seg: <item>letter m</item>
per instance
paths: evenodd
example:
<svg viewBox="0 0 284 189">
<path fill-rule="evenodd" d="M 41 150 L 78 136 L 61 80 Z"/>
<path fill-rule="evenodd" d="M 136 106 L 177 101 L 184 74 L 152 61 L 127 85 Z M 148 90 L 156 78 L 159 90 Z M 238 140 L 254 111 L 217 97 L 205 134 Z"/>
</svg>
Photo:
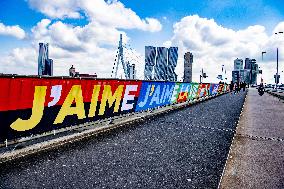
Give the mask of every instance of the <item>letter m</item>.
<svg viewBox="0 0 284 189">
<path fill-rule="evenodd" d="M 113 113 L 118 112 L 120 104 L 120 102 L 122 95 L 124 87 L 124 85 L 119 85 L 113 94 L 112 93 L 111 86 L 109 85 L 104 85 L 104 90 L 102 96 L 101 103 L 99 111 L 99 115 L 104 115 L 106 103 L 108 100 L 108 104 L 110 108 L 115 102 L 114 111 Z"/>
</svg>

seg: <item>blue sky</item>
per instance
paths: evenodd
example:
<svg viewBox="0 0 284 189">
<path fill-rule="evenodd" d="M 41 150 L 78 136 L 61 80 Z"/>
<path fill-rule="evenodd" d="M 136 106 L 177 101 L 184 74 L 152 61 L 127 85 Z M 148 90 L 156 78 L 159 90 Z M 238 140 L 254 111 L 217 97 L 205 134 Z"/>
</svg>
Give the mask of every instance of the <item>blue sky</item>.
<svg viewBox="0 0 284 189">
<path fill-rule="evenodd" d="M 80 25 L 82 29 L 86 26 L 90 24 L 98 23 L 106 29 L 113 35 L 117 32 L 124 31 L 127 36 L 130 40 L 129 43 L 143 56 L 145 45 L 163 46 L 166 41 L 178 45 L 181 50 L 191 50 L 196 54 L 195 59 L 200 64 L 204 62 L 205 58 L 213 62 L 209 64 L 228 64 L 228 71 L 232 63 L 232 59 L 237 57 L 244 58 L 250 56 L 255 56 L 251 58 L 259 58 L 259 51 L 265 48 L 257 41 L 262 41 L 273 49 L 276 42 L 272 40 L 272 34 L 276 27 L 282 28 L 281 24 L 284 20 L 284 8 L 282 0 L 214 0 L 154 0 L 156 1 L 142 0 L 137 1 L 129 0 L 120 0 L 123 6 L 118 5 L 113 9 L 122 10 L 132 18 L 130 26 L 126 23 L 119 24 L 111 23 L 111 20 L 103 18 L 108 16 L 110 12 L 101 13 L 94 3 L 90 11 L 88 6 L 83 6 L 81 2 L 103 2 L 103 0 L 66 0 L 64 5 L 63 1 L 43 0 L 0 0 L 0 23 L 7 27 L 16 25 L 25 32 L 25 37 L 15 37 L 15 34 L 6 35 L 0 28 L 0 55 L 7 56 L 4 63 L 0 61 L 0 67 L 5 67 L 8 61 L 16 59 L 12 57 L 11 52 L 16 48 L 26 48 L 25 52 L 29 52 L 28 48 L 35 44 L 40 40 L 49 39 L 52 46 L 69 54 L 76 57 L 75 52 L 68 51 L 70 48 L 65 45 L 70 42 L 68 37 L 65 41 L 58 41 L 58 36 L 54 36 L 54 31 L 59 28 L 69 28 L 70 36 L 74 36 L 74 44 L 82 42 L 82 34 L 78 34 L 75 27 Z M 105 51 L 109 49 L 103 49 L 110 45 L 114 46 L 119 41 L 114 38 L 108 39 L 107 45 L 101 34 L 99 35 L 93 31 L 99 29 L 96 24 L 93 29 L 86 29 L 86 33 L 90 32 L 93 36 L 88 36 L 98 44 L 93 45 L 93 48 L 101 48 Z M 228 57 L 217 51 L 222 51 L 226 52 L 229 44 L 236 44 L 236 36 L 241 38 L 234 49 L 247 48 L 249 49 L 239 50 L 237 53 L 227 52 Z M 46 29 L 48 30 L 47 34 L 43 32 L 42 28 L 37 28 L 33 31 L 30 30 L 44 19 L 49 19 L 50 22 Z M 146 18 L 152 18 L 159 22 L 162 28 L 156 27 L 148 23 L 144 23 Z M 212 40 L 206 38 L 206 36 L 198 35 L 198 32 L 203 32 L 204 27 L 208 29 L 208 33 L 213 33 Z M 68 60 L 64 59 L 61 51 L 61 56 L 57 61 L 64 62 L 68 65 Z M 190 23 L 195 21 L 203 26 L 203 30 Z M 216 41 L 225 41 L 224 46 L 216 45 Z M 87 51 L 83 51 L 97 60 L 96 55 Z M 75 12 L 81 14 L 80 18 L 70 14 Z M 250 44 L 250 38 L 254 38 L 257 33 L 257 38 Z M 69 12 L 62 16 L 59 12 L 66 11 Z M 176 23 L 178 27 L 175 32 L 173 27 Z M 274 54 L 268 55 L 271 62 Z M 116 0 L 108 0 L 109 5 L 114 2 Z M 261 27 L 250 28 L 256 25 L 261 25 Z M 23 51 L 19 50 L 16 54 L 19 55 Z M 252 49 L 251 47 L 259 49 L 257 51 Z M 37 50 L 34 46 L 34 55 Z M 208 49 L 213 52 L 215 53 L 210 54 Z M 214 18 L 214 23 L 209 20 Z M 196 67 L 196 72 L 201 67 Z M 52 11 L 52 9 L 57 10 L 57 12 Z M 190 17 L 186 21 L 185 17 Z M 232 53 L 232 58 L 228 55 Z M 100 16 L 96 14 L 98 11 Z M 186 31 L 183 35 L 182 31 Z M 231 37 L 227 39 L 227 35 Z"/>
<path fill-rule="evenodd" d="M 145 32 L 135 31 L 128 31 L 130 36 L 134 42 L 139 41 L 137 36 L 143 35 L 150 42 L 156 40 L 158 35 L 161 42 L 172 35 L 172 25 L 183 17 L 196 14 L 201 17 L 212 18 L 220 25 L 237 30 L 245 28 L 249 26 L 259 24 L 267 27 L 267 32 L 271 32 L 278 22 L 284 20 L 284 8 L 282 0 L 231 0 L 204 0 L 200 1 L 196 0 L 154 0 L 156 1 L 142 0 L 137 1 L 129 0 L 120 0 L 127 8 L 131 8 L 138 15 L 143 18 L 150 17 L 158 18 L 162 23 L 164 28 L 162 32 L 158 34 L 145 35 Z M 0 0 L 0 21 L 6 25 L 18 25 L 26 31 L 29 31 L 37 22 L 47 17 L 38 11 L 31 8 L 26 0 Z M 71 23 L 77 25 L 83 25 L 87 24 L 86 18 L 84 19 L 65 19 L 64 23 Z M 7 48 L 12 47 L 17 41 L 10 38 L 0 36 L 1 42 L 8 45 Z M 1 48 L 2 52 L 5 49 Z"/>
<path fill-rule="evenodd" d="M 220 25 L 237 30 L 246 28 L 252 25 L 262 25 L 266 27 L 268 33 L 271 33 L 273 29 L 279 22 L 284 20 L 284 8 L 282 0 L 228 0 L 204 0 L 200 1 L 196 0 L 157 0 L 153 1 L 145 0 L 134 1 L 128 0 L 122 0 L 122 2 L 142 17 L 155 17 L 161 20 L 165 29 L 161 32 L 164 34 L 157 34 L 165 39 L 172 34 L 172 25 L 183 17 L 196 14 L 201 17 L 212 18 Z M 134 32 L 132 35 L 134 40 L 138 32 Z M 158 37 L 154 34 L 150 39 Z M 163 20 L 163 17 L 167 17 L 167 21 Z"/>
<path fill-rule="evenodd" d="M 283 1 L 279 0 L 229 0 L 204 0 L 200 1 L 194 0 L 178 0 L 174 1 L 170 0 L 160 0 L 152 1 L 144 0 L 136 1 L 122 0 L 122 2 L 132 9 L 141 16 L 144 17 L 150 16 L 155 17 L 161 17 L 165 16 L 174 21 L 178 20 L 183 17 L 187 15 L 198 14 L 200 17 L 213 18 L 220 24 L 234 29 L 239 29 L 255 24 L 267 24 L 271 26 L 282 20 L 284 11 Z"/>
</svg>

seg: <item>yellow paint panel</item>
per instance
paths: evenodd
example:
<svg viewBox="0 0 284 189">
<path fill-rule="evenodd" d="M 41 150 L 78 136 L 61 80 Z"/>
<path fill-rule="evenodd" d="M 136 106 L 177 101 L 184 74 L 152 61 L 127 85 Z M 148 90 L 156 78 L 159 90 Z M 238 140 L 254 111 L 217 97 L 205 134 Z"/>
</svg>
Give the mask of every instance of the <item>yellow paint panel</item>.
<svg viewBox="0 0 284 189">
<path fill-rule="evenodd" d="M 101 103 L 99 113 L 99 115 L 104 115 L 106 103 L 108 100 L 109 107 L 110 107 L 115 103 L 114 109 L 114 113 L 118 112 L 121 98 L 122 98 L 122 94 L 124 87 L 124 85 L 119 85 L 113 95 L 112 93 L 111 86 L 109 85 L 105 85 L 104 87 L 104 91 L 103 91 Z"/>
</svg>

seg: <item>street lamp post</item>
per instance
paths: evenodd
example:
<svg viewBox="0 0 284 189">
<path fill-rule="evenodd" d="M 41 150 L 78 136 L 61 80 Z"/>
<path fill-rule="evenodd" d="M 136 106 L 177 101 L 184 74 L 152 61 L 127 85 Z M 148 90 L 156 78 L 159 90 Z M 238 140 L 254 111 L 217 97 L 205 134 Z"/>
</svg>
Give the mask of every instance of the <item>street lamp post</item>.
<svg viewBox="0 0 284 189">
<path fill-rule="evenodd" d="M 200 79 L 200 83 L 203 83 L 203 67 L 201 72 Z"/>
<path fill-rule="evenodd" d="M 262 54 L 262 62 L 263 60 L 263 55 L 267 52 L 263 51 Z"/>
<path fill-rule="evenodd" d="M 278 46 L 277 49 L 277 63 L 276 68 L 275 83 L 276 84 L 275 88 L 277 91 L 277 86 L 279 82 L 279 78 L 280 78 L 278 66 L 279 64 L 279 57 Z M 283 34 L 282 30 L 281 32 L 277 32 L 275 33 L 276 35 L 281 34 Z"/>
<path fill-rule="evenodd" d="M 279 81 L 278 74 L 278 67 L 279 59 L 278 61 L 279 56 L 278 51 L 278 47 L 277 49 L 277 66 L 276 70 L 277 68 L 276 77 L 276 89 L 277 91 L 277 86 Z"/>
<path fill-rule="evenodd" d="M 261 72 L 261 83 L 263 83 L 263 81 L 262 74 L 263 70 L 260 70 L 260 66 L 259 68 L 259 72 Z M 266 51 L 263 51 L 262 54 L 262 64 L 263 62 L 263 55 L 266 54 Z"/>
<path fill-rule="evenodd" d="M 263 83 L 262 72 L 261 67 L 259 67 L 259 69 L 258 73 L 261 74 L 261 78 L 260 83 Z"/>
</svg>

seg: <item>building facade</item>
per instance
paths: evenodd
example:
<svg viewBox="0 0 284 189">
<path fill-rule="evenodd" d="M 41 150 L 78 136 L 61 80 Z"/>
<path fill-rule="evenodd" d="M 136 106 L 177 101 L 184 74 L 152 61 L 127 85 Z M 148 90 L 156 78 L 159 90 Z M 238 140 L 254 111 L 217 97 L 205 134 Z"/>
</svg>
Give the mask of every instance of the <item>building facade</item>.
<svg viewBox="0 0 284 189">
<path fill-rule="evenodd" d="M 155 65 L 156 57 L 156 47 L 150 46 L 145 46 L 145 63 L 144 76 L 145 80 L 152 80 L 153 78 L 153 69 Z"/>
<path fill-rule="evenodd" d="M 238 58 L 234 60 L 234 70 L 239 70 L 243 69 L 243 60 L 242 59 L 238 59 Z"/>
<path fill-rule="evenodd" d="M 186 82 L 192 82 L 192 68 L 193 58 L 193 54 L 189 52 L 186 52 L 184 56 L 184 76 L 183 81 Z"/>
<path fill-rule="evenodd" d="M 245 60 L 245 65 L 244 69 L 251 69 L 251 59 L 247 58 Z"/>
<path fill-rule="evenodd" d="M 167 48 L 163 47 L 157 47 L 157 51 L 156 62 L 154 69 L 154 80 L 167 80 Z"/>
<path fill-rule="evenodd" d="M 173 81 L 177 81 L 177 74 L 175 73 L 175 69 L 177 65 L 178 57 L 178 47 L 169 47 L 171 48 L 161 47 L 145 46 L 145 63 L 144 76 L 145 80 L 154 80 Z"/>
<path fill-rule="evenodd" d="M 236 70 L 234 71 L 232 71 L 232 79 L 233 83 L 234 83 L 240 82 L 240 71 Z"/>
<path fill-rule="evenodd" d="M 175 73 L 175 69 L 177 65 L 178 55 L 178 47 L 170 47 L 168 50 L 168 56 L 167 73 L 167 80 L 170 81 L 177 81 L 177 74 Z"/>
</svg>

